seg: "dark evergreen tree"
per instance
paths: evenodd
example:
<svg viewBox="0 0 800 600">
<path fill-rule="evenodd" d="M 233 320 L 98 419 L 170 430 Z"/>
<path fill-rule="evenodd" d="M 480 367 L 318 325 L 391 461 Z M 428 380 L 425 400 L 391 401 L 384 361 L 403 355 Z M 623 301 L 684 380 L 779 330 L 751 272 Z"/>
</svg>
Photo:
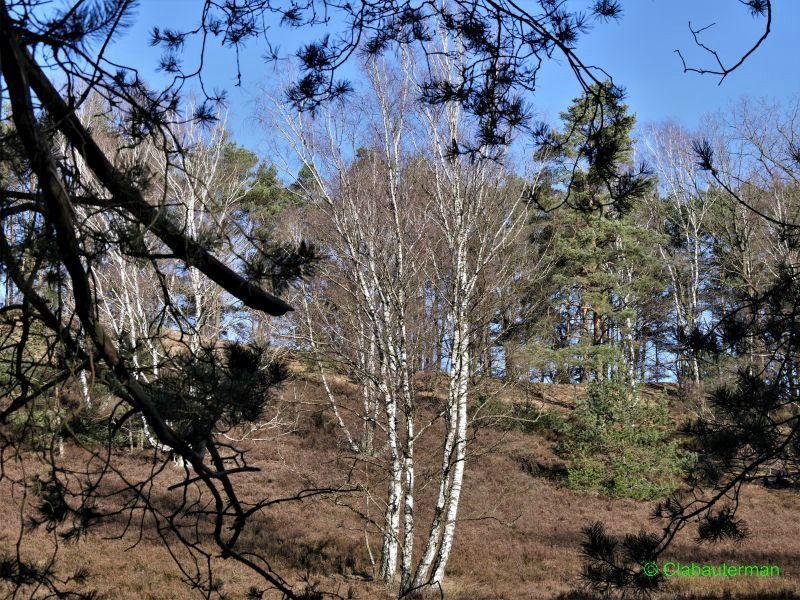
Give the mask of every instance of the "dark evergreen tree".
<svg viewBox="0 0 800 600">
<path fill-rule="evenodd" d="M 645 368 L 647 348 L 640 343 L 652 321 L 653 299 L 661 296 L 662 284 L 659 279 L 659 264 L 654 253 L 654 233 L 643 225 L 635 202 L 651 189 L 651 180 L 645 166 L 631 166 L 632 148 L 631 133 L 635 120 L 618 94 L 609 94 L 599 88 L 593 91 L 603 97 L 603 110 L 594 110 L 591 93 L 576 99 L 562 117 L 562 132 L 553 134 L 540 152 L 551 164 L 551 184 L 535 198 L 540 210 L 535 227 L 543 228 L 545 235 L 536 243 L 554 254 L 556 259 L 545 287 L 550 295 L 544 304 L 539 300 L 530 304 L 537 309 L 530 316 L 533 333 L 527 352 L 537 369 L 551 372 L 552 378 L 559 382 L 585 381 L 616 377 L 634 382 L 642 377 Z"/>
</svg>

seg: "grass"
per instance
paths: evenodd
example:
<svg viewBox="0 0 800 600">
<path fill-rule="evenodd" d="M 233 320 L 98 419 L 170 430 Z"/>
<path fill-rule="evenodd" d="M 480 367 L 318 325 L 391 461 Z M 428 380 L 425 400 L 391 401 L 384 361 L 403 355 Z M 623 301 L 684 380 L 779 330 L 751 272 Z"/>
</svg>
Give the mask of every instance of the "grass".
<svg viewBox="0 0 800 600">
<path fill-rule="evenodd" d="M 604 521 L 610 533 L 618 534 L 658 528 L 650 519 L 651 503 L 572 491 L 565 485 L 563 462 L 554 453 L 545 427 L 503 426 L 499 423 L 480 429 L 471 449 L 473 458 L 467 469 L 461 515 L 445 587 L 446 598 L 456 600 L 575 600 L 592 598 L 579 585 L 581 528 L 597 520 Z M 360 520 L 347 505 L 347 498 L 335 503 L 323 498 L 279 505 L 248 531 L 241 543 L 271 555 L 276 569 L 293 582 L 334 591 L 344 598 L 381 599 L 389 596 L 382 586 L 369 580 L 372 571 Z M 696 545 L 690 531 L 684 532 L 670 556 L 681 562 L 777 564 L 784 570 L 782 578 L 675 579 L 659 598 L 689 600 L 797 598 L 800 593 L 800 513 L 797 492 L 752 485 L 744 490 L 741 506 L 752 536 L 741 544 Z M 117 540 L 122 524 L 109 523 L 77 543 L 60 542 L 59 570 L 66 575 L 80 566 L 88 570 L 88 582 L 105 597 L 123 600 L 192 598 L 182 576 L 153 531 L 146 528 L 140 541 L 130 533 Z M 309 485 L 340 484 L 349 467 L 340 460 L 340 442 L 328 416 L 313 407 L 301 414 L 296 433 L 250 444 L 250 459 L 262 472 L 242 474 L 238 481 L 244 495 L 274 497 L 291 494 Z M 18 532 L 21 495 L 4 480 L 0 484 L 0 552 L 13 552 Z M 258 579 L 238 565 L 218 559 L 214 568 L 223 592 L 230 598 L 246 599 L 263 587 Z M 323 403 L 324 395 L 312 377 L 291 382 L 284 391 L 285 397 L 312 403 Z M 52 553 L 53 535 L 39 530 L 25 538 L 25 557 L 43 561 Z M 132 474 L 149 468 L 143 457 L 124 452 L 117 466 Z M 426 523 L 434 486 L 426 486 L 418 499 L 419 517 Z M 83 460 L 78 449 L 67 444 L 64 461 L 77 466 Z M 437 447 L 431 441 L 417 450 L 434 465 Z M 544 390 L 545 394 L 567 404 L 568 389 Z M 341 382 L 336 391 L 357 398 L 356 393 Z M 28 456 L 28 476 L 36 469 L 32 454 Z M 378 551 L 379 541 L 373 531 L 371 538 L 373 553 Z M 180 474 L 168 471 L 164 477 L 178 480 Z M 278 598 L 267 591 L 265 599 Z M 511 394 L 511 403 L 521 400 Z"/>
</svg>

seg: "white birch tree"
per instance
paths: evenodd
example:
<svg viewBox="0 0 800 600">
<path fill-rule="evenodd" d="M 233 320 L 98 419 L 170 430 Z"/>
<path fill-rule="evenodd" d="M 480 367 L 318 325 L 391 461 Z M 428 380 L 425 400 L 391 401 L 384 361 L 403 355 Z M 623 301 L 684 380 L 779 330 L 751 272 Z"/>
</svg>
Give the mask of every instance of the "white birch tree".
<svg viewBox="0 0 800 600">
<path fill-rule="evenodd" d="M 333 415 L 348 451 L 363 457 L 370 451 L 383 459 L 386 486 L 381 533 L 379 576 L 387 583 L 398 582 L 401 595 L 421 588 L 441 586 L 454 542 L 467 457 L 471 353 L 491 311 L 476 307 L 497 297 L 493 292 L 480 299 L 476 293 L 480 279 L 491 270 L 492 286 L 504 290 L 513 274 L 511 253 L 505 251 L 515 242 L 526 220 L 525 198 L 530 189 L 504 165 L 508 157 L 453 156 L 452 142 L 472 134 L 465 116 L 455 103 L 432 107 L 415 100 L 418 90 L 412 58 L 404 54 L 396 67 L 371 62 L 366 65 L 370 86 L 357 103 L 336 114 L 322 110 L 315 120 L 280 110 L 279 126 L 295 155 L 316 176 L 315 185 L 321 190 L 317 213 L 309 215 L 309 231 L 325 244 L 329 258 L 314 289 L 303 289 L 305 315 L 297 339 L 312 352 Z M 443 324 L 443 343 L 437 353 L 447 372 L 448 394 L 439 412 L 420 423 L 414 381 L 431 333 L 423 330 L 432 320 L 424 316 L 433 294 L 442 316 L 432 319 Z M 422 433 L 442 431 L 436 497 L 431 523 L 421 531 L 416 518 L 417 467 L 415 449 Z M 330 361 L 361 386 L 364 402 L 360 414 L 337 399 L 328 383 Z M 359 421 L 377 426 L 382 444 L 373 448 L 367 433 L 359 440 L 352 427 Z M 415 566 L 415 534 L 424 532 L 422 551 Z"/>
</svg>

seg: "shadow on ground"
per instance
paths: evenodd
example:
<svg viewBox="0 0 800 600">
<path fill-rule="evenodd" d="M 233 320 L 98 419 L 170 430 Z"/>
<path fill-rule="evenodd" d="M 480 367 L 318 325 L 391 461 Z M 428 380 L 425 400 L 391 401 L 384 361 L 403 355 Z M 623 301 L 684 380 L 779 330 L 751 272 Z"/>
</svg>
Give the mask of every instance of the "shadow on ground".
<svg viewBox="0 0 800 600">
<path fill-rule="evenodd" d="M 681 594 L 674 596 L 674 600 L 800 600 L 800 596 L 790 590 L 785 590 L 765 593 L 764 592 L 737 594 L 726 593 L 720 594 Z M 570 592 L 557 595 L 553 600 L 607 600 L 607 597 L 579 590 L 575 590 Z"/>
</svg>

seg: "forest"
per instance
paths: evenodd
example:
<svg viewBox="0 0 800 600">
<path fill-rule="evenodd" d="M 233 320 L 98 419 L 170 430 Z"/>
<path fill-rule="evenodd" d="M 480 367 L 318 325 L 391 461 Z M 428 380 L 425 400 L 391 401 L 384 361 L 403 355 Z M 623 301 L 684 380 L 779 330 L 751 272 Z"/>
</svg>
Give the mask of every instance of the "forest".
<svg viewBox="0 0 800 600">
<path fill-rule="evenodd" d="M 156 0 L 0 0 L 0 588 L 7 598 L 490 599 L 598 600 L 602 598 L 787 599 L 800 597 L 800 403 L 800 94 L 768 98 L 747 94 L 703 112 L 697 122 L 640 120 L 621 80 L 582 52 L 584 38 L 627 17 L 632 1 L 390 0 L 193 0 L 181 4 L 181 29 L 160 24 Z M 721 0 L 711 14 L 736 10 L 749 26 L 724 53 L 705 39 L 709 28 L 689 25 L 691 49 L 675 50 L 680 75 L 727 85 L 775 42 L 781 17 L 770 0 Z M 214 48 L 227 52 L 226 73 L 233 89 L 256 90 L 247 125 L 267 146 L 256 149 L 239 124 L 237 97 L 210 85 Z M 548 120 L 537 109 L 550 63 L 560 65 L 579 91 Z M 132 42 L 161 54 L 151 76 L 142 56 L 112 51 L 137 20 L 146 21 L 150 39 Z M 270 79 L 249 81 L 246 56 L 277 67 Z"/>
</svg>

